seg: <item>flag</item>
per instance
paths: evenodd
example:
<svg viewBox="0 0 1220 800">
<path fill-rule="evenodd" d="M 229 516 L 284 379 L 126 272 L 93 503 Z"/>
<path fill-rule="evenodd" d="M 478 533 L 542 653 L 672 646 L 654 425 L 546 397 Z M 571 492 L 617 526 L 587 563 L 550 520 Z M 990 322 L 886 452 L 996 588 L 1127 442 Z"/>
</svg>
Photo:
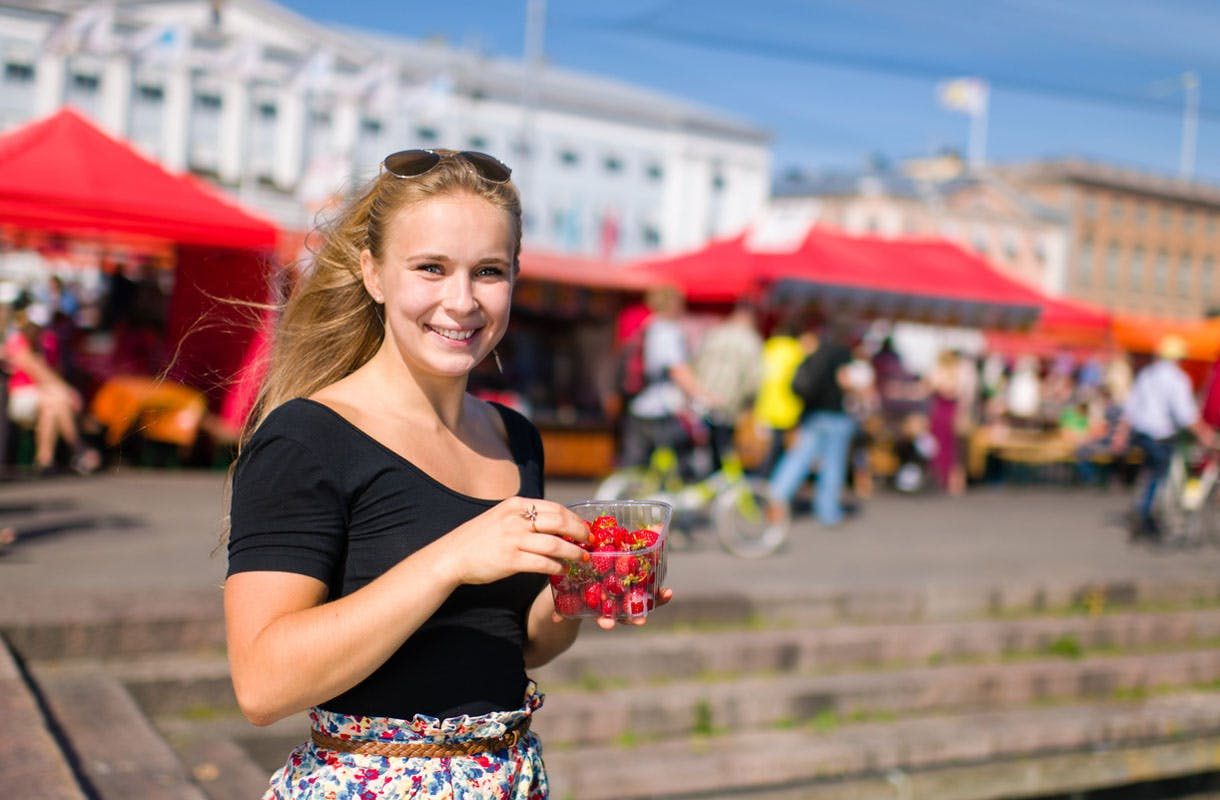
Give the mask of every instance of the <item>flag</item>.
<svg viewBox="0 0 1220 800">
<path fill-rule="evenodd" d="M 987 108 L 989 89 L 987 82 L 978 78 L 959 78 L 939 83 L 937 87 L 937 96 L 940 103 L 945 108 L 975 116 L 981 115 Z"/>
<path fill-rule="evenodd" d="M 143 64 L 158 67 L 168 68 L 176 66 L 185 59 L 189 43 L 189 31 L 183 24 L 164 24 L 145 28 L 137 32 L 128 40 L 127 47 L 129 52 Z"/>
<path fill-rule="evenodd" d="M 112 51 L 114 43 L 113 27 L 114 21 L 114 4 L 110 2 L 96 2 L 87 5 L 64 19 L 51 30 L 43 44 L 45 50 L 61 55 L 66 55 L 79 52 L 88 52 L 98 54 L 108 54 Z"/>
</svg>

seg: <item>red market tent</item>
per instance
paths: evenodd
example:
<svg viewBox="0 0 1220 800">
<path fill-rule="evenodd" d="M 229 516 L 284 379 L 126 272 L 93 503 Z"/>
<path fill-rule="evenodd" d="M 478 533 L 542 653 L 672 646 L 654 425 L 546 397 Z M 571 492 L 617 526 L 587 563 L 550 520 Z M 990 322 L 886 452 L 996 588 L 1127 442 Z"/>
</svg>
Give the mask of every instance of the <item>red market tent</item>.
<svg viewBox="0 0 1220 800">
<path fill-rule="evenodd" d="M 732 238 L 715 240 L 698 250 L 665 257 L 647 259 L 634 263 L 623 269 L 624 274 L 636 274 L 646 281 L 673 284 L 682 289 L 688 301 L 696 303 L 721 304 L 734 302 L 740 298 L 753 296 L 760 288 L 763 278 L 760 267 L 769 256 L 746 249 L 746 235 L 742 234 Z"/>
<path fill-rule="evenodd" d="M 172 174 L 125 143 L 108 135 L 74 110 L 66 109 L 0 136 L 0 226 L 13 229 L 33 229 L 104 241 L 125 236 L 174 242 L 177 252 L 174 294 L 170 301 L 169 352 L 176 352 L 172 376 L 205 391 L 219 393 L 238 366 L 256 326 L 245 325 L 238 309 L 225 300 L 260 302 L 266 298 L 269 257 L 278 235 L 277 226 L 245 211 L 193 177 Z"/>
</svg>

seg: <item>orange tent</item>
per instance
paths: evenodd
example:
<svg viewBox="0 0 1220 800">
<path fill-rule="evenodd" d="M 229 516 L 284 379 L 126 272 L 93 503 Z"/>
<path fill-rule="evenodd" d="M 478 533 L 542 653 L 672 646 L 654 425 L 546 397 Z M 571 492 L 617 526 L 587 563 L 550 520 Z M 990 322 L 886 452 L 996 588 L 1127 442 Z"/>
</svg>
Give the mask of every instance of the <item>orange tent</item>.
<svg viewBox="0 0 1220 800">
<path fill-rule="evenodd" d="M 1150 354 L 1155 352 L 1160 341 L 1168 335 L 1176 335 L 1185 341 L 1187 348 L 1186 359 L 1211 363 L 1220 357 L 1220 318 L 1189 321 L 1121 314 L 1113 319 L 1113 331 L 1116 344 L 1121 348 L 1130 352 Z"/>
</svg>

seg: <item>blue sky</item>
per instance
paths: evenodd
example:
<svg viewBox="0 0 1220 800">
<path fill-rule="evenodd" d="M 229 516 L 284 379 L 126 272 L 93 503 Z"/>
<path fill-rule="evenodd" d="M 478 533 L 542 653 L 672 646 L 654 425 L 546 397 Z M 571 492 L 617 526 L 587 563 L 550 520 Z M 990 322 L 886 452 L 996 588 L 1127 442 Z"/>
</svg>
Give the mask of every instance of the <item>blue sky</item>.
<svg viewBox="0 0 1220 800">
<path fill-rule="evenodd" d="M 1178 172 L 1182 126 L 1182 74 L 1192 70 L 1202 81 L 1195 177 L 1220 183 L 1220 3 L 1197 0 L 844 0 L 613 0 L 548 0 L 545 54 L 554 65 L 650 87 L 748 121 L 771 132 L 776 172 L 795 166 L 808 171 L 860 168 L 873 153 L 897 160 L 951 148 L 966 151 L 968 118 L 937 106 L 935 87 L 940 80 L 975 74 L 992 83 L 986 155 L 994 162 L 1076 155 L 1171 175 Z M 415 37 L 442 35 L 452 44 L 519 58 L 524 46 L 526 0 L 369 0 L 341 5 L 329 0 L 279 0 L 307 17 Z"/>
</svg>

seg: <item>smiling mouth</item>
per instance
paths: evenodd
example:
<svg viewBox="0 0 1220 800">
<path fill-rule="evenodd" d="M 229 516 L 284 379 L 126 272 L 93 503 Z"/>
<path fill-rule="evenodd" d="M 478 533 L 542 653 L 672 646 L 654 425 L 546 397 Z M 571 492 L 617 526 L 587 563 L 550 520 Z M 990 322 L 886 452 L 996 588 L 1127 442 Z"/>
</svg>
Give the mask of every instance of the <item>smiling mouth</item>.
<svg viewBox="0 0 1220 800">
<path fill-rule="evenodd" d="M 472 329 L 456 330 L 440 328 L 428 325 L 427 329 L 446 339 L 456 342 L 461 342 L 469 340 L 477 331 L 477 329 Z"/>
</svg>

